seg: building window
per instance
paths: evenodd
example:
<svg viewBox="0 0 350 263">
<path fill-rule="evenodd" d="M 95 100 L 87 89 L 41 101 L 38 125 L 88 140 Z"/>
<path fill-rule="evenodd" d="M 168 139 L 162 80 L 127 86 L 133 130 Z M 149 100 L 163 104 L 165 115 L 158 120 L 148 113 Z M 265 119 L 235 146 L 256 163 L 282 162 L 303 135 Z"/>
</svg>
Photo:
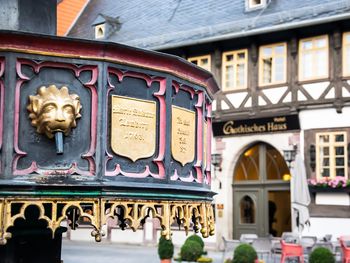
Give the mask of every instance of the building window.
<svg viewBox="0 0 350 263">
<path fill-rule="evenodd" d="M 247 195 L 243 197 L 240 202 L 240 223 L 243 224 L 255 224 L 255 204 L 251 197 Z"/>
<path fill-rule="evenodd" d="M 347 134 L 344 132 L 331 132 L 327 133 L 316 133 L 316 164 L 317 178 L 333 178 L 337 176 L 346 177 L 347 179 L 347 165 L 348 161 L 347 158 Z"/>
<path fill-rule="evenodd" d="M 299 80 L 303 81 L 306 80 L 311 80 L 316 79 L 327 78 L 329 69 L 328 62 L 328 35 L 318 37 L 305 39 L 300 40 L 299 47 Z"/>
<path fill-rule="evenodd" d="M 210 55 L 204 55 L 206 56 L 201 56 L 188 58 L 188 61 L 208 71 L 211 71 L 211 62 Z"/>
<path fill-rule="evenodd" d="M 222 83 L 223 91 L 227 91 L 234 90 L 243 89 L 247 88 L 247 50 L 241 50 L 237 51 L 223 52 L 222 66 L 223 64 L 222 75 Z"/>
<path fill-rule="evenodd" d="M 343 38 L 343 76 L 350 76 L 350 32 L 346 33 L 344 33 Z"/>
<path fill-rule="evenodd" d="M 262 8 L 266 6 L 266 0 L 246 0 L 246 11 L 249 11 L 258 9 Z"/>
<path fill-rule="evenodd" d="M 259 56 L 259 85 L 261 86 L 273 84 L 286 83 L 286 43 L 281 43 L 277 44 L 263 46 L 260 47 Z"/>
</svg>

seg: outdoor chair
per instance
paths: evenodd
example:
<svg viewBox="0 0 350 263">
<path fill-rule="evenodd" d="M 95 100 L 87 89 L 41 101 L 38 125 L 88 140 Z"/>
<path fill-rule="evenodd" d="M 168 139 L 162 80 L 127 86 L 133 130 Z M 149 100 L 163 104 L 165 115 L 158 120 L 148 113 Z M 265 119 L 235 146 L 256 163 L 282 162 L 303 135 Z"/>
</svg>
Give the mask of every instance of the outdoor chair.
<svg viewBox="0 0 350 263">
<path fill-rule="evenodd" d="M 298 234 L 293 232 L 283 232 L 281 238 L 283 240 L 287 243 L 298 243 L 300 242 L 300 238 Z"/>
<path fill-rule="evenodd" d="M 241 242 L 244 243 L 252 244 L 254 239 L 256 239 L 259 237 L 255 234 L 241 234 L 240 239 Z"/>
<path fill-rule="evenodd" d="M 326 234 L 323 238 L 323 239 L 326 243 L 327 241 L 330 242 L 331 242 L 332 238 L 332 234 Z"/>
<path fill-rule="evenodd" d="M 326 248 L 330 250 L 331 251 L 333 251 L 334 250 L 332 242 L 326 241 L 328 242 L 321 241 L 317 241 L 319 242 L 316 242 L 312 250 L 312 251 L 317 248 L 320 247 Z"/>
<path fill-rule="evenodd" d="M 242 243 L 238 240 L 235 240 L 227 239 L 223 236 L 222 238 L 224 243 L 224 248 L 222 258 L 222 262 L 224 262 L 227 256 L 228 257 L 230 258 L 233 257 L 235 248 L 241 244 Z"/>
<path fill-rule="evenodd" d="M 339 240 L 342 252 L 342 262 L 345 263 L 349 263 L 350 261 L 350 236 L 343 236 L 339 238 Z"/>
<path fill-rule="evenodd" d="M 272 237 L 271 240 L 271 255 L 273 259 L 273 262 L 276 262 L 276 259 L 277 255 L 281 255 L 281 242 L 280 244 L 281 238 L 277 237 Z"/>
<path fill-rule="evenodd" d="M 259 259 L 263 259 L 264 260 L 264 255 L 267 255 L 267 259 L 270 259 L 271 257 L 271 247 L 272 249 L 271 243 L 271 239 L 267 237 L 268 238 L 259 238 L 253 239 L 252 245 L 256 251 Z M 265 261 L 266 263 L 267 261 L 267 260 Z"/>
<path fill-rule="evenodd" d="M 313 249 L 313 248 L 317 242 L 317 237 L 315 236 L 302 236 L 300 242 L 303 248 L 305 257 L 308 258 L 309 255 Z M 332 249 L 331 250 L 332 252 Z"/>
<path fill-rule="evenodd" d="M 304 263 L 304 260 L 303 247 L 299 244 L 286 243 L 282 238 L 281 243 L 281 250 L 282 248 L 281 255 L 281 263 L 284 263 L 286 259 L 291 257 L 300 259 L 299 260 L 299 262 Z"/>
</svg>

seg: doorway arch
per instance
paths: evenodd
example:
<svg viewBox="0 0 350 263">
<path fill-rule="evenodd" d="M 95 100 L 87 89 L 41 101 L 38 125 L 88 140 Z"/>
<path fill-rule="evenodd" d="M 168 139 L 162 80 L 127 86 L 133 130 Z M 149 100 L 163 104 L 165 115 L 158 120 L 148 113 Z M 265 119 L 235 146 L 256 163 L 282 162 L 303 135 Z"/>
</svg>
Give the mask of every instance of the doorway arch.
<svg viewBox="0 0 350 263">
<path fill-rule="evenodd" d="M 291 212 L 290 189 L 290 171 L 283 157 L 278 150 L 271 145 L 263 142 L 256 142 L 246 148 L 239 157 L 234 170 L 233 179 L 233 238 L 238 239 L 242 233 L 253 233 L 259 236 L 280 236 L 283 232 L 287 232 L 291 231 Z"/>
</svg>

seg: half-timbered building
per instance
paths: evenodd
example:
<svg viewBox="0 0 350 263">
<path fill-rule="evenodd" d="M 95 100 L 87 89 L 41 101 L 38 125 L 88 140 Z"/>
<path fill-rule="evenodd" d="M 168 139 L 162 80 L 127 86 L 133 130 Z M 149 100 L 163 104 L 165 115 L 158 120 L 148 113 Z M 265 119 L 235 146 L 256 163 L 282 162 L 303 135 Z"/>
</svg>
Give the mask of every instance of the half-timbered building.
<svg viewBox="0 0 350 263">
<path fill-rule="evenodd" d="M 295 230 L 297 226 L 293 218 L 297 216 L 290 203 L 295 185 L 291 183 L 290 169 L 295 163 L 291 160 L 286 161 L 283 154 L 286 149 L 298 152 L 303 156 L 307 177 L 314 184 L 333 181 L 333 185 L 319 187 L 310 184 L 311 202 L 309 206 L 310 226 L 304 229 L 304 234 L 320 236 L 331 234 L 335 237 L 349 233 L 350 213 L 350 187 L 344 186 L 349 177 L 350 148 L 350 0 L 292 0 L 209 0 L 199 1 L 177 0 L 129 1 L 91 0 L 69 33 L 72 37 L 101 39 L 177 55 L 213 73 L 221 88 L 213 105 L 213 134 L 215 140 L 212 152 L 215 169 L 212 175 L 212 184 L 216 193 L 216 238 L 219 242 L 222 236 L 229 238 L 237 238 L 243 233 L 255 233 L 261 236 L 273 235 L 280 236 L 283 232 Z"/>
</svg>

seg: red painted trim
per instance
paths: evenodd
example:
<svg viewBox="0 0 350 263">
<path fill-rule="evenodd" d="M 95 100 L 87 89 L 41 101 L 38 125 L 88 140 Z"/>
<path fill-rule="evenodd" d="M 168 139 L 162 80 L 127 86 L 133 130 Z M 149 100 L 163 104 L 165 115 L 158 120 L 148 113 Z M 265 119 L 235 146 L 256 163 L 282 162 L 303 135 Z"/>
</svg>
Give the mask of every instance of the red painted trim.
<svg viewBox="0 0 350 263">
<path fill-rule="evenodd" d="M 93 157 L 95 153 L 96 149 L 97 131 L 97 124 L 98 102 L 98 97 L 97 90 L 95 85 L 97 81 L 98 75 L 98 68 L 95 66 L 87 66 L 82 68 L 79 72 L 79 75 L 82 71 L 91 70 L 92 74 L 92 78 L 91 78 L 90 82 L 84 84 L 84 86 L 90 89 L 91 95 L 91 117 L 90 122 L 91 120 L 90 131 L 91 137 L 90 146 L 88 152 L 82 155 L 82 159 L 83 158 L 89 161 L 89 168 L 91 175 L 95 175 L 96 168 L 95 161 Z M 81 170 L 79 174 L 81 174 Z M 78 165 L 77 168 L 78 170 Z"/>
<path fill-rule="evenodd" d="M 138 67 L 141 67 L 166 72 L 180 77 L 208 88 L 208 92 L 212 95 L 216 93 L 219 89 L 212 74 L 198 67 L 194 67 L 191 63 L 181 58 L 156 52 L 139 49 L 115 43 L 107 42 L 76 39 L 71 39 L 60 37 L 38 35 L 18 32 L 0 31 L 0 50 L 28 53 L 33 53 L 54 56 L 101 60 L 106 60 Z"/>
<path fill-rule="evenodd" d="M 198 100 L 196 105 L 195 105 L 197 112 L 197 161 L 194 165 L 197 173 L 197 180 L 195 180 L 199 183 L 203 183 L 203 127 L 203 120 L 204 122 L 203 113 L 203 112 L 204 93 L 200 92 L 198 93 L 197 94 Z"/>
<path fill-rule="evenodd" d="M 0 58 L 0 156 L 1 154 L 3 138 L 3 123 L 4 105 L 4 98 L 5 94 L 4 89 L 4 84 L 2 79 L 5 69 L 5 60 L 2 56 L 2 58 Z M 0 173 L 2 170 L 2 164 L 0 159 Z"/>
<path fill-rule="evenodd" d="M 13 175 L 27 175 L 33 173 L 48 175 L 53 174 L 66 174 L 64 175 L 75 174 L 91 176 L 96 174 L 96 168 L 95 161 L 93 157 L 96 151 L 97 123 L 97 92 L 95 84 L 96 84 L 98 76 L 98 70 L 97 66 L 86 66 L 78 67 L 72 64 L 55 62 L 46 62 L 36 63 L 32 61 L 24 59 L 18 59 L 16 62 L 16 72 L 19 78 L 16 84 L 15 91 L 15 101 L 14 124 L 14 149 L 16 154 L 13 160 Z M 91 80 L 88 82 L 83 84 L 85 88 L 89 89 L 91 93 L 91 121 L 90 129 L 91 137 L 90 146 L 88 152 L 82 155 L 82 158 L 86 159 L 89 163 L 89 170 L 87 171 L 80 169 L 74 161 L 69 169 L 41 169 L 34 160 L 31 165 L 25 169 L 19 170 L 17 169 L 17 165 L 20 158 L 24 157 L 28 154 L 19 148 L 19 122 L 20 100 L 20 89 L 22 88 L 22 84 L 30 79 L 22 71 L 22 65 L 27 65 L 33 68 L 34 72 L 38 74 L 42 68 L 48 67 L 68 69 L 72 70 L 77 78 L 80 76 L 81 72 L 87 71 L 91 71 L 92 75 Z"/>
<path fill-rule="evenodd" d="M 191 97 L 192 101 L 193 100 L 196 93 L 193 88 L 189 87 L 185 85 L 181 85 L 175 81 L 173 81 L 172 86 L 175 90 L 175 93 L 176 95 L 179 91 L 181 89 L 189 93 Z"/>
<path fill-rule="evenodd" d="M 170 179 L 173 181 L 179 180 L 183 182 L 188 182 L 188 183 L 192 182 L 196 180 L 193 176 L 193 174 L 191 170 L 188 177 L 180 177 L 178 174 L 177 169 L 175 169 L 173 174 Z"/>
<path fill-rule="evenodd" d="M 205 184 L 211 185 L 211 160 L 212 140 L 212 105 L 206 101 L 205 105 L 206 109 L 207 131 L 207 138 L 205 138 L 207 141 L 207 157 L 206 155 L 207 161 Z"/>
<path fill-rule="evenodd" d="M 153 94 L 159 100 L 160 108 L 159 132 L 159 152 L 158 156 L 154 159 L 158 167 L 160 178 L 164 179 L 166 175 L 165 172 L 164 160 L 166 144 L 166 103 L 165 99 L 166 85 L 166 79 L 162 78 L 157 78 L 154 80 L 158 80 L 160 84 L 160 88 L 158 92 Z"/>
<path fill-rule="evenodd" d="M 107 162 L 113 159 L 113 155 L 106 150 L 105 173 L 106 176 L 116 176 L 120 174 L 127 177 L 140 178 L 144 178 L 148 176 L 151 176 L 158 179 L 165 179 L 165 171 L 164 158 L 165 154 L 166 122 L 166 104 L 165 99 L 166 83 L 166 79 L 159 77 L 151 77 L 148 75 L 141 73 L 133 72 L 129 71 L 123 72 L 116 68 L 108 67 L 108 74 L 112 74 L 116 76 L 121 83 L 125 77 L 130 77 L 142 79 L 146 82 L 149 88 L 153 82 L 159 82 L 159 91 L 153 94 L 157 98 L 159 102 L 160 107 L 159 126 L 159 141 L 158 156 L 153 159 L 153 162 L 157 164 L 158 170 L 158 174 L 151 173 L 148 165 L 145 166 L 145 170 L 140 173 L 131 173 L 123 171 L 119 163 L 115 165 L 115 169 L 111 171 L 107 170 Z M 109 93 L 116 87 L 111 84 L 110 78 L 108 78 L 108 86 L 105 106 L 108 107 Z M 106 120 L 109 120 L 108 112 L 106 109 Z"/>
</svg>

